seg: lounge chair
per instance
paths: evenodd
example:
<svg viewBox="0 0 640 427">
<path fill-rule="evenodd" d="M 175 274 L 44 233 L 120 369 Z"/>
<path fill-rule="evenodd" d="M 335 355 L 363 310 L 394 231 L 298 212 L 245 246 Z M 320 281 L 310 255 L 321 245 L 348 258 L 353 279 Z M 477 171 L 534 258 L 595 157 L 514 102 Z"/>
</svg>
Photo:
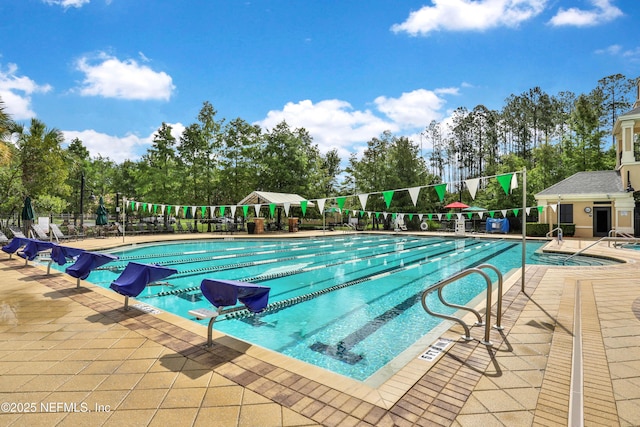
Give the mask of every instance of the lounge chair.
<svg viewBox="0 0 640 427">
<path fill-rule="evenodd" d="M 0 244 L 2 245 L 6 245 L 9 241 L 9 240 L 5 234 L 1 231 L 0 232 Z"/>
<path fill-rule="evenodd" d="M 128 301 L 129 297 L 137 297 L 147 286 L 178 272 L 175 269 L 153 264 L 145 264 L 133 262 L 129 262 L 124 270 L 118 278 L 110 284 L 110 288 L 121 295 L 125 296 L 125 310 L 128 309 Z"/>
<path fill-rule="evenodd" d="M 203 295 L 211 304 L 218 308 L 216 311 L 205 309 L 190 310 L 188 313 L 198 319 L 210 319 L 208 327 L 208 337 L 207 346 L 212 347 L 212 330 L 213 324 L 218 315 L 225 313 L 224 306 L 235 306 L 239 300 L 250 311 L 255 313 L 263 311 L 267 307 L 270 289 L 271 288 L 251 283 L 232 280 L 212 279 L 204 279 L 201 283 L 200 288 Z M 236 311 L 232 309 L 228 311 Z"/>
<path fill-rule="evenodd" d="M 50 226 L 51 233 L 57 242 L 63 241 L 67 241 L 71 239 L 71 236 L 68 236 L 63 233 L 57 224 L 52 223 L 48 226 Z"/>
<path fill-rule="evenodd" d="M 65 272 L 71 276 L 77 278 L 77 287 L 80 287 L 80 281 L 86 279 L 93 270 L 111 261 L 119 259 L 119 257 L 114 255 L 86 251 L 80 254 L 76 262 L 72 265 L 66 268 Z"/>
<path fill-rule="evenodd" d="M 15 226 L 10 226 L 8 227 L 12 234 L 14 238 L 21 238 L 26 239 L 27 237 L 20 229 L 19 227 Z"/>
<path fill-rule="evenodd" d="M 31 225 L 31 229 L 33 234 L 36 239 L 44 241 L 50 240 L 50 238 L 47 234 L 43 227 L 38 224 L 34 223 L 32 224 Z"/>
</svg>

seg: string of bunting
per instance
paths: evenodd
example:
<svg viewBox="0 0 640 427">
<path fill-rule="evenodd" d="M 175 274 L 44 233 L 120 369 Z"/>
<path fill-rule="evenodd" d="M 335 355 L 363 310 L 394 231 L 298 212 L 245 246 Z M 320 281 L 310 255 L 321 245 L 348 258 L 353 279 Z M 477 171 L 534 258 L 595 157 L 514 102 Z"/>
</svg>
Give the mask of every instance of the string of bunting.
<svg viewBox="0 0 640 427">
<path fill-rule="evenodd" d="M 459 213 L 421 213 L 374 211 L 365 210 L 369 196 L 376 194 L 382 194 L 387 209 L 389 209 L 394 195 L 399 192 L 404 191 L 408 192 L 414 205 L 417 205 L 419 195 L 421 190 L 427 188 L 433 188 L 440 201 L 444 200 L 448 188 L 455 188 L 464 184 L 472 199 L 475 199 L 480 182 L 495 178 L 505 193 L 509 194 L 514 189 L 518 187 L 517 175 L 522 172 L 508 173 L 458 181 L 367 193 L 306 200 L 300 201 L 300 208 L 304 217 L 310 202 L 314 202 L 320 212 L 324 212 L 328 201 L 334 201 L 336 205 L 329 208 L 330 212 L 336 212 L 354 216 L 358 215 L 378 218 L 382 215 L 385 220 L 391 214 L 393 219 L 408 217 L 411 221 L 415 215 L 422 221 L 425 217 L 429 220 L 436 218 L 440 221 L 444 219 L 450 220 L 455 215 L 459 220 L 465 214 L 470 220 L 475 213 L 482 219 L 485 214 L 492 218 L 499 214 L 505 217 L 511 212 L 517 217 L 523 207 L 506 209 Z M 259 218 L 263 204 L 245 205 L 196 206 L 176 205 L 144 202 L 125 199 L 125 207 L 129 207 L 131 211 L 139 211 L 155 215 L 172 215 L 186 219 L 196 219 L 198 212 L 201 219 L 205 219 L 208 209 L 210 218 L 215 218 L 215 211 L 219 211 L 219 216 L 224 217 L 228 207 L 233 218 L 236 214 L 237 209 L 241 207 L 242 215 L 246 218 L 249 214 L 250 205 L 254 207 L 255 216 Z M 346 200 L 355 197 L 359 200 L 362 209 L 344 209 Z M 276 209 L 276 203 L 268 203 L 270 217 L 274 217 Z M 541 214 L 546 206 L 525 207 L 528 216 L 531 209 L 537 209 Z M 289 215 L 291 203 L 286 201 L 283 205 L 286 217 Z M 555 212 L 558 204 L 549 205 Z"/>
</svg>

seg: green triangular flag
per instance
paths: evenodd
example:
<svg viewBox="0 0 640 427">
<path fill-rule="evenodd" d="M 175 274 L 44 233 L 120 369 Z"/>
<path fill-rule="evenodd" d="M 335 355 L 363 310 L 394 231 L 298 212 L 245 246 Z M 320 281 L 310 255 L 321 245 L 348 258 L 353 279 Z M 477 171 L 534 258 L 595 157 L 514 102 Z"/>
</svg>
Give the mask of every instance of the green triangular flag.
<svg viewBox="0 0 640 427">
<path fill-rule="evenodd" d="M 450 220 L 452 216 L 452 215 L 451 213 L 447 213 L 446 217 L 447 217 L 448 220 Z"/>
<path fill-rule="evenodd" d="M 158 206 L 159 205 L 155 204 L 153 206 L 153 213 L 156 214 Z"/>
<path fill-rule="evenodd" d="M 306 214 L 306 211 L 308 203 L 308 201 L 306 200 L 304 200 L 300 202 L 300 205 L 303 216 L 307 215 Z"/>
<path fill-rule="evenodd" d="M 389 208 L 394 192 L 394 190 L 390 190 L 386 191 L 383 191 L 383 195 L 385 203 L 387 208 Z"/>
<path fill-rule="evenodd" d="M 493 211 L 489 211 L 489 215 L 491 218 L 495 218 L 494 217 L 495 212 Z"/>
<path fill-rule="evenodd" d="M 380 213 L 380 212 L 375 212 L 375 215 L 378 220 Z"/>
<path fill-rule="evenodd" d="M 507 195 L 509 194 L 511 182 L 513 174 L 511 173 L 509 174 L 499 175 L 496 177 L 498 181 Z"/>
<path fill-rule="evenodd" d="M 273 219 L 275 212 L 276 205 L 275 203 L 271 203 L 269 204 L 270 214 Z"/>
<path fill-rule="evenodd" d="M 131 201 L 131 210 L 134 211 L 135 209 L 135 201 Z"/>
<path fill-rule="evenodd" d="M 427 214 L 428 220 L 432 220 L 433 214 Z"/>
<path fill-rule="evenodd" d="M 410 214 L 408 215 L 409 217 L 409 221 L 412 221 L 413 215 L 414 214 Z"/>
<path fill-rule="evenodd" d="M 220 215 L 223 216 L 224 216 L 226 206 L 225 208 L 225 206 L 221 206 L 219 207 L 220 211 Z"/>
<path fill-rule="evenodd" d="M 172 206 L 170 205 L 167 206 L 167 211 L 169 215 L 170 217 L 171 215 L 171 210 Z"/>
<path fill-rule="evenodd" d="M 183 217 L 186 218 L 187 212 L 188 207 L 186 206 L 184 206 L 183 209 Z"/>
<path fill-rule="evenodd" d="M 206 206 L 201 206 L 201 218 L 205 218 Z"/>
<path fill-rule="evenodd" d="M 439 198 L 439 199 L 441 203 L 444 199 L 447 184 L 445 183 L 434 186 L 434 188 Z"/>
<path fill-rule="evenodd" d="M 147 203 L 143 203 L 143 212 L 147 210 Z"/>
<path fill-rule="evenodd" d="M 519 209 L 514 209 L 512 210 L 515 216 L 517 217 L 519 213 Z"/>
<path fill-rule="evenodd" d="M 392 216 L 392 221 L 395 221 L 397 214 L 398 213 L 393 213 Z"/>
<path fill-rule="evenodd" d="M 336 202 L 341 211 L 342 210 L 344 206 L 346 198 L 346 196 L 341 196 L 343 197 L 338 197 L 336 198 Z"/>
<path fill-rule="evenodd" d="M 472 213 L 471 212 L 467 213 L 468 220 L 469 219 L 473 218 L 472 217 Z"/>
<path fill-rule="evenodd" d="M 544 206 L 537 206 L 537 207 L 539 214 L 543 214 L 542 213 L 544 209 Z"/>
<path fill-rule="evenodd" d="M 248 212 L 249 205 L 248 207 L 248 205 L 244 205 L 242 206 L 243 210 L 243 215 L 246 219 Z"/>
<path fill-rule="evenodd" d="M 345 209 L 344 212 L 347 216 L 349 213 L 349 209 Z"/>
</svg>

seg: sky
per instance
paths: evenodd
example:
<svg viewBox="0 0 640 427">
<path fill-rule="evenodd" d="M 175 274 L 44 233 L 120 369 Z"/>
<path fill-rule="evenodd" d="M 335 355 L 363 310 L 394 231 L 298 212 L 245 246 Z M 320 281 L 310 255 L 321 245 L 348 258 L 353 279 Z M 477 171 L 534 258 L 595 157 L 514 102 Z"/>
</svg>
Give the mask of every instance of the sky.
<svg viewBox="0 0 640 427">
<path fill-rule="evenodd" d="M 0 98 L 13 120 L 27 124 L 34 117 L 63 132 L 67 143 L 78 137 L 94 157 L 100 155 L 120 163 L 126 159 L 137 160 L 149 147 L 162 122 L 172 125 L 176 138 L 187 125 L 195 123 L 204 102 L 208 101 L 227 122 L 239 117 L 268 131 L 285 119 L 291 128 L 306 128 L 323 154 L 335 148 L 345 162 L 351 153 L 362 153 L 368 141 L 387 130 L 398 136 L 409 136 L 425 153 L 429 148 L 419 134 L 434 120 L 445 122 L 455 108 L 481 105 L 499 110 L 508 96 L 521 94 L 536 86 L 552 95 L 568 90 L 577 94 L 590 92 L 601 78 L 619 73 L 633 79 L 640 75 L 640 1 L 636 0 L 297 0 L 189 0 L 0 0 Z"/>
</svg>

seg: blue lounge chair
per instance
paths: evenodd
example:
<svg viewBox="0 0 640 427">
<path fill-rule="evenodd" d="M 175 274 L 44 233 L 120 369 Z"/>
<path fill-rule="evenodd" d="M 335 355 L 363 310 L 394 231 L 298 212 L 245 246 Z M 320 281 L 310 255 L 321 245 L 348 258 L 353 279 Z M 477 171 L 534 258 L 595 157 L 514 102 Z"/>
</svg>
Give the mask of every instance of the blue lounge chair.
<svg viewBox="0 0 640 427">
<path fill-rule="evenodd" d="M 204 279 L 200 286 L 203 296 L 219 310 L 215 311 L 203 309 L 189 311 L 189 314 L 199 319 L 204 319 L 209 318 L 207 347 L 212 347 L 212 330 L 213 324 L 217 316 L 225 313 L 224 306 L 235 306 L 239 300 L 250 311 L 256 313 L 264 310 L 268 303 L 270 288 L 250 283 L 231 280 L 220 280 Z"/>
<path fill-rule="evenodd" d="M 128 309 L 128 301 L 129 297 L 137 297 L 146 287 L 146 286 L 178 272 L 175 269 L 153 264 L 145 264 L 134 262 L 129 262 L 124 270 L 118 278 L 111 283 L 110 288 L 121 295 L 125 296 L 125 310 Z"/>
<path fill-rule="evenodd" d="M 65 269 L 65 272 L 71 276 L 78 278 L 76 287 L 80 287 L 80 281 L 86 279 L 93 270 L 111 261 L 119 259 L 119 257 L 114 255 L 86 251 L 81 253 L 75 263 Z"/>
</svg>

